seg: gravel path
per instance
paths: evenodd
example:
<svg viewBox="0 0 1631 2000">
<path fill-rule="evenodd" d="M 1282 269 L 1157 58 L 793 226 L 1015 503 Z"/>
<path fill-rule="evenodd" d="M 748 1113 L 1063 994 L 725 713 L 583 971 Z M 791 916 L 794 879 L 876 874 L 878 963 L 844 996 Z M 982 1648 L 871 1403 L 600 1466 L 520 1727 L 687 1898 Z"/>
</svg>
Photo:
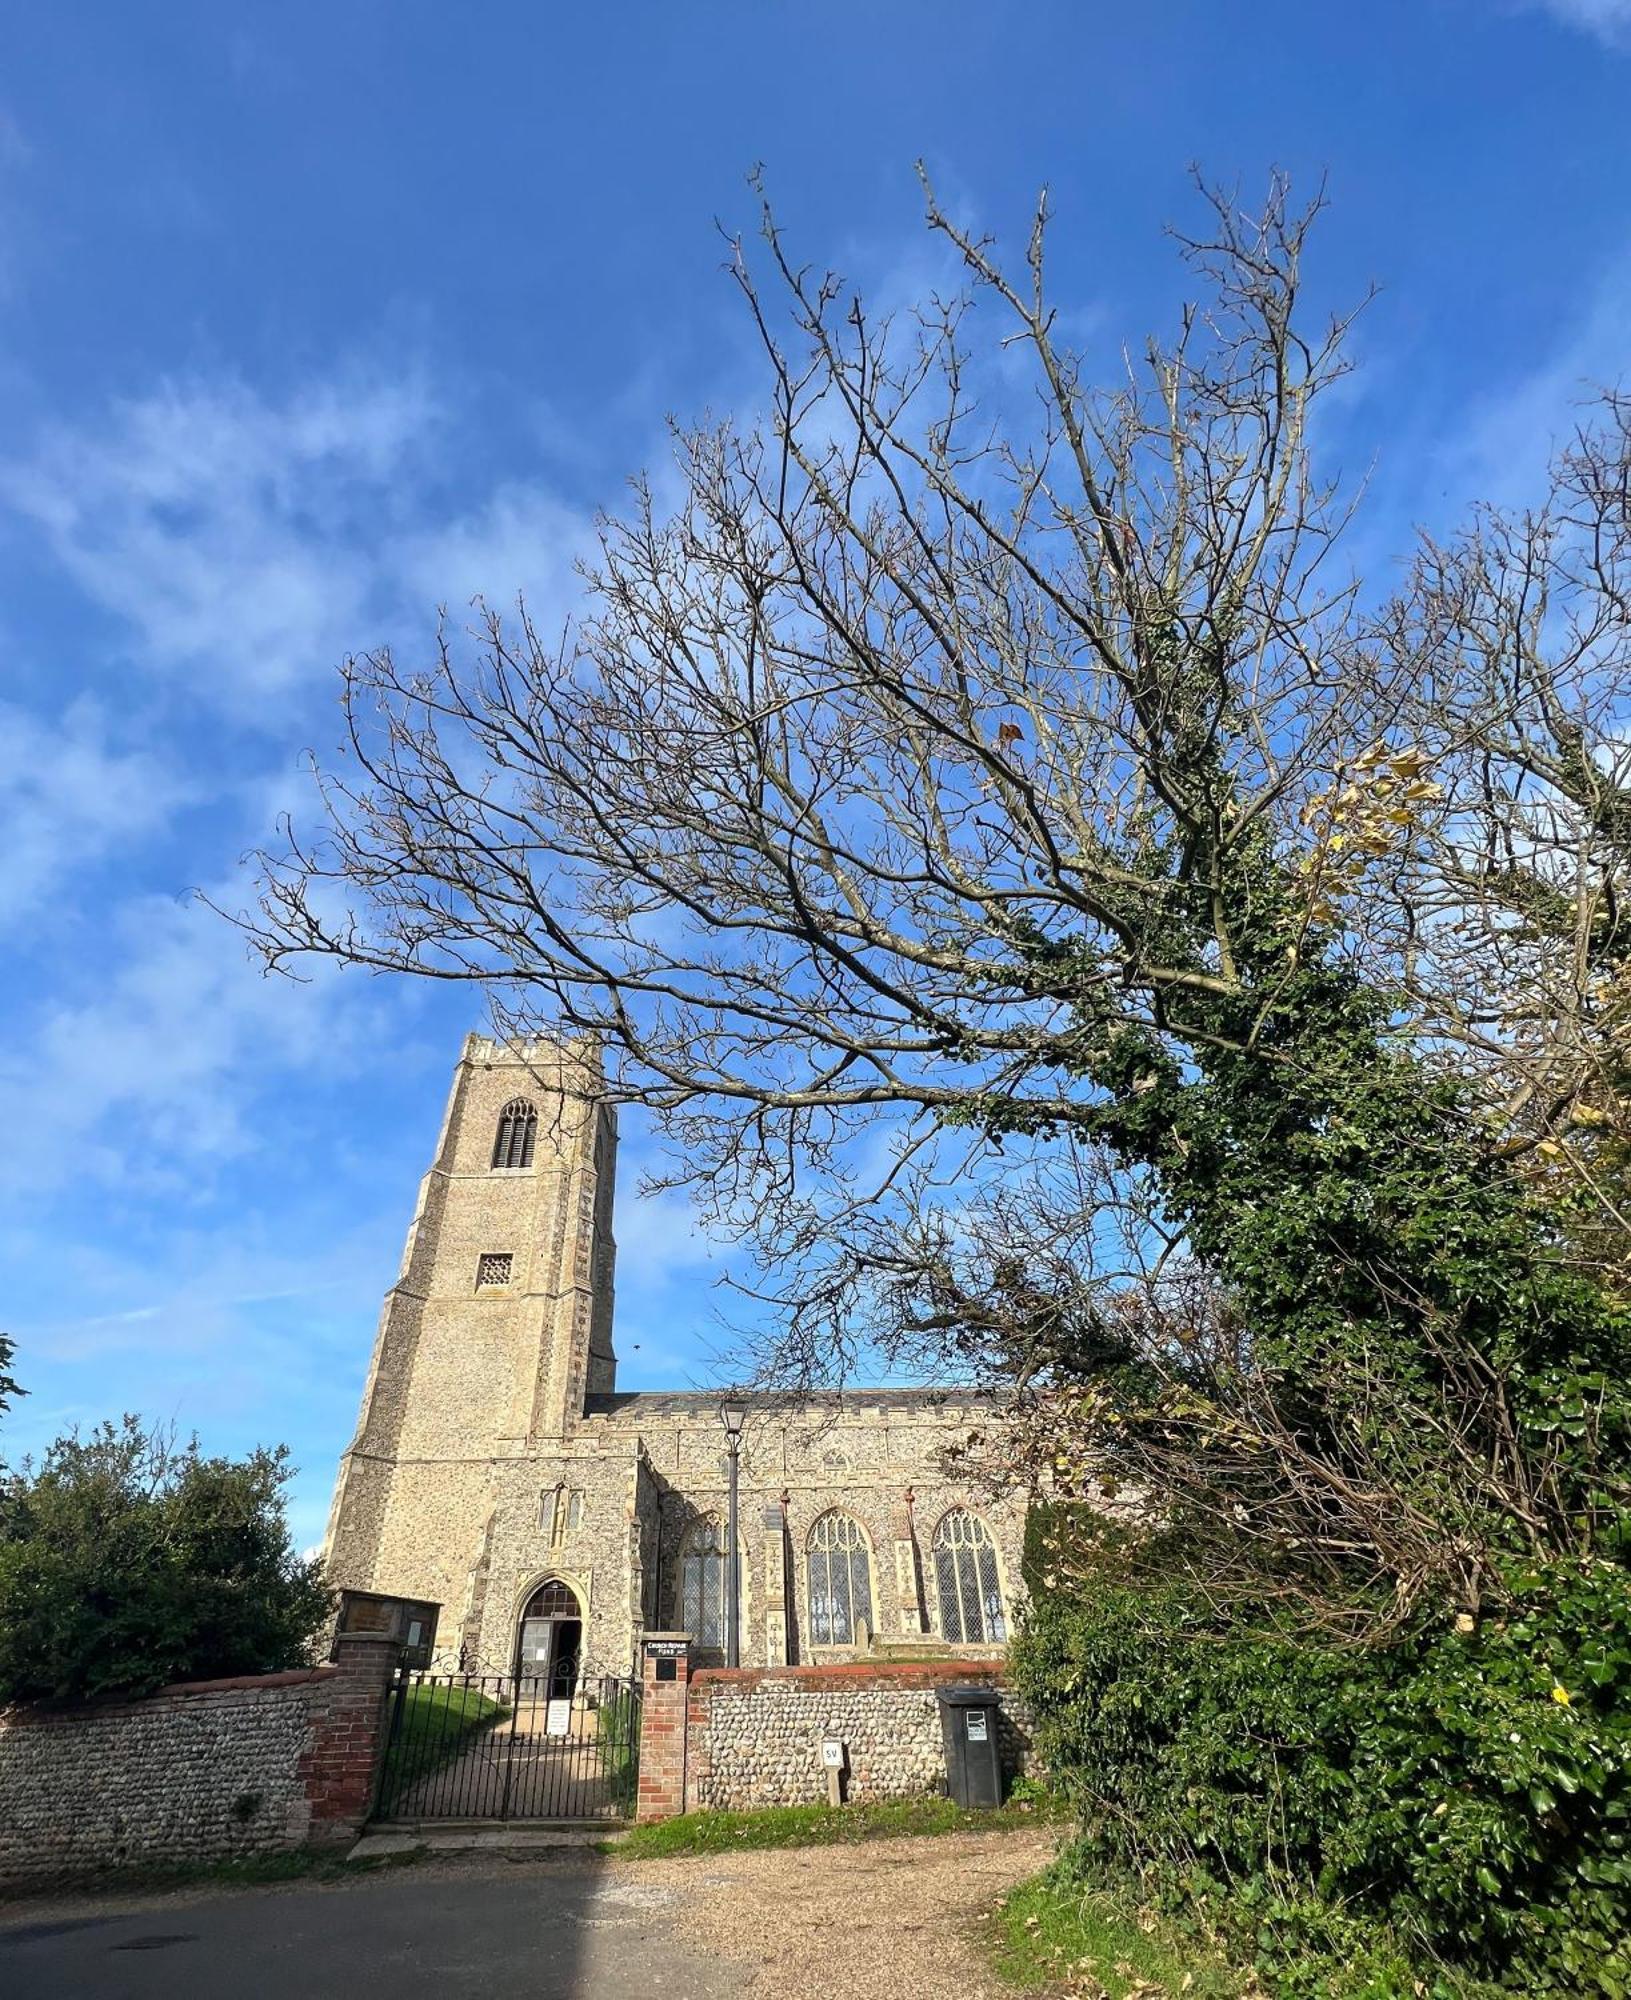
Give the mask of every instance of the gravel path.
<svg viewBox="0 0 1631 2000">
<path fill-rule="evenodd" d="M 962 1834 L 725 1856 L 618 1864 L 619 1874 L 682 1892 L 672 1907 L 676 1936 L 751 1972 L 744 1993 L 755 2000 L 832 2000 L 832 1995 L 873 1994 L 907 2000 L 1012 2000 L 1011 1991 L 992 1979 L 978 1935 L 981 1917 L 1004 1892 L 1046 1865 L 1058 1846 L 1054 1834 L 1032 1833 Z"/>
<path fill-rule="evenodd" d="M 206 1885 L 165 1893 L 68 1897 L 0 1907 L 0 1994 L 31 2000 L 350 2000 L 363 1993 L 405 2000 L 488 2000 L 506 1993 L 547 2000 L 791 2000 L 1014 2000 L 989 1975 L 979 1920 L 1003 1892 L 1050 1860 L 1055 1842 L 1045 1831 L 951 1835 L 671 1860 L 633 1861 L 572 1849 L 537 1854 L 449 1853 L 399 1871 L 231 1890 Z"/>
</svg>

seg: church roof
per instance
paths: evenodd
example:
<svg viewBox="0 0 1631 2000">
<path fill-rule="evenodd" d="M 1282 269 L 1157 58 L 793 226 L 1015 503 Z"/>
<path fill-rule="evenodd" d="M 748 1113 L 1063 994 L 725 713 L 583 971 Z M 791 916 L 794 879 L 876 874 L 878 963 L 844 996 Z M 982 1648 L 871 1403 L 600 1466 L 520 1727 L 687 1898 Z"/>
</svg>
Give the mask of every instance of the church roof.
<svg viewBox="0 0 1631 2000">
<path fill-rule="evenodd" d="M 852 1410 L 913 1412 L 990 1407 L 994 1399 L 986 1392 L 969 1388 L 898 1387 L 856 1387 L 838 1391 L 819 1391 L 801 1395 L 780 1391 L 749 1391 L 728 1395 L 731 1401 L 745 1403 L 751 1411 L 779 1411 L 791 1417 L 806 1409 L 838 1414 Z M 645 1417 L 713 1415 L 727 1398 L 727 1391 L 688 1392 L 654 1390 L 592 1393 L 585 1398 L 585 1415 Z"/>
</svg>

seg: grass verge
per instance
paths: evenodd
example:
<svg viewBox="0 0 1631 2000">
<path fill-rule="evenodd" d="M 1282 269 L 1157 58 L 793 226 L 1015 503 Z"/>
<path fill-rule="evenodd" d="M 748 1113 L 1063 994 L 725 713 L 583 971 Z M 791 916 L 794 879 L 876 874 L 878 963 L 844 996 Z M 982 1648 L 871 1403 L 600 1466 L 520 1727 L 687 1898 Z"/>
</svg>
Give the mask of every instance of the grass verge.
<svg viewBox="0 0 1631 2000">
<path fill-rule="evenodd" d="M 1454 1968 L 1413 1957 L 1404 1940 L 1386 1926 L 1313 1901 L 1292 1899 L 1253 1918 L 1238 1910 L 1220 1935 L 1198 1921 L 1148 1905 L 1134 1882 L 1084 1881 L 1063 1861 L 1013 1891 L 993 1912 L 988 1935 L 997 1969 L 1016 1988 L 1077 2000 L 1265 2000 L 1272 1995 L 1295 1995 L 1300 2000 L 1397 2000 L 1430 1994 L 1433 2000 L 1500 2000 L 1504 1991 Z"/>
<path fill-rule="evenodd" d="M 1053 1817 L 1050 1809 L 1027 1801 L 992 1810 L 964 1811 L 948 1799 L 927 1798 L 834 1808 L 826 1805 L 779 1807 L 753 1811 L 704 1811 L 633 1829 L 621 1838 L 599 1844 L 600 1851 L 634 1859 L 659 1858 L 761 1848 L 791 1848 L 917 1835 L 1033 1829 Z"/>
<path fill-rule="evenodd" d="M 1184 1995 L 1186 2000 L 1228 2000 L 1261 1990 L 1248 1974 L 1231 1968 L 1215 1950 L 1168 1917 L 1139 1906 L 1132 1898 L 1062 1879 L 1050 1871 L 1018 1887 L 997 1907 L 993 1941 L 997 1970 L 1018 1988 L 1082 1996 L 1082 2000 L 1125 2000 L 1141 1994 Z"/>
</svg>

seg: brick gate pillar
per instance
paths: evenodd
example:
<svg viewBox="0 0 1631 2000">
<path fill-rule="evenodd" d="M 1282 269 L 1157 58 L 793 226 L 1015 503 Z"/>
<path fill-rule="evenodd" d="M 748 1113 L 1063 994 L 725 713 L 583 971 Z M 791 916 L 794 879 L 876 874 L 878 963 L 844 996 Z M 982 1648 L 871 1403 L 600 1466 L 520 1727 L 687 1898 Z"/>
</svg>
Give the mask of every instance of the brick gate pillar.
<svg viewBox="0 0 1631 2000">
<path fill-rule="evenodd" d="M 372 1809 L 379 1762 L 385 1751 L 390 1689 L 401 1648 L 395 1637 L 375 1632 L 340 1633 L 335 1640 L 333 1667 L 314 1707 L 312 1735 L 299 1770 L 310 1809 L 308 1840 L 313 1844 L 343 1844 L 355 1838 Z"/>
<path fill-rule="evenodd" d="M 682 1632 L 649 1632 L 644 1635 L 641 1648 L 642 1702 L 637 1818 L 641 1822 L 665 1819 L 685 1812 L 687 1713 L 689 1686 L 689 1636 Z"/>
</svg>

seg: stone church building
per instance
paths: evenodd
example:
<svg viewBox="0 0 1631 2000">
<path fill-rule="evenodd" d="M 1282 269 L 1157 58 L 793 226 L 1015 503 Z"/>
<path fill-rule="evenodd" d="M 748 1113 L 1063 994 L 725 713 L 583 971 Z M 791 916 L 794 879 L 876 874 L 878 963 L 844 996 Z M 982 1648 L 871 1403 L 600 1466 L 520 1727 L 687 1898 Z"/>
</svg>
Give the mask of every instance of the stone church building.
<svg viewBox="0 0 1631 2000">
<path fill-rule="evenodd" d="M 641 1629 L 688 1630 L 699 1664 L 724 1660 L 728 1459 L 720 1393 L 618 1391 L 613 1341 L 615 1117 L 595 1067 L 576 1047 L 540 1041 L 518 1046 L 467 1038 L 395 1284 L 387 1292 L 354 1440 L 340 1462 L 326 1552 L 333 1585 L 439 1602 L 438 1667 L 537 1675 L 565 1695 L 578 1671 L 629 1672 Z M 989 1417 L 988 1406 L 970 1392 L 883 1388 L 797 1403 L 758 1393 L 739 1399 L 739 1644 L 744 1667 L 850 1658 L 869 1647 L 991 1648 L 1005 1641 L 1018 1587 L 1024 1500 L 973 1491 L 942 1458 Z"/>
</svg>

